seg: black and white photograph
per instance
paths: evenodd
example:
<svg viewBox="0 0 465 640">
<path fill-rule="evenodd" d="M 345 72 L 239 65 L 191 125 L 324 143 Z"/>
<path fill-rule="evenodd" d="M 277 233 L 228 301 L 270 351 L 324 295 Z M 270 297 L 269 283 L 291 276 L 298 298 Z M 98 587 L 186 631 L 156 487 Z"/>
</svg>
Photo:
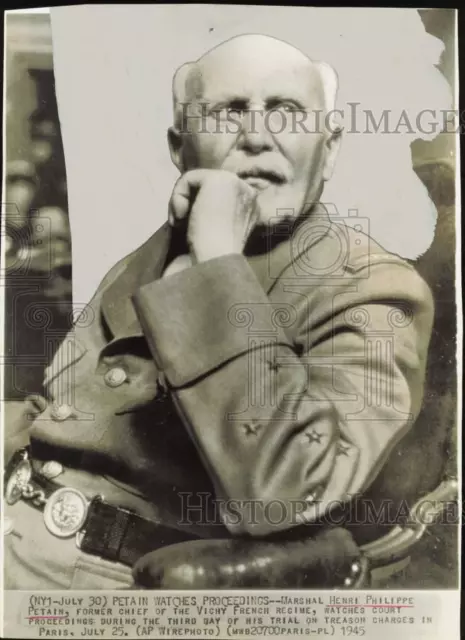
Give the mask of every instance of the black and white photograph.
<svg viewBox="0 0 465 640">
<path fill-rule="evenodd" d="M 457 106 L 457 12 L 452 9 L 404 9 L 202 4 L 131 5 L 68 6 L 5 12 L 3 189 L 2 194 L 2 440 L 4 465 L 2 509 L 3 631 L 9 637 L 85 636 L 167 638 L 177 635 L 200 637 L 317 635 L 416 638 L 459 637 L 460 539 L 460 478 L 461 336 L 459 137 L 462 122 Z"/>
</svg>

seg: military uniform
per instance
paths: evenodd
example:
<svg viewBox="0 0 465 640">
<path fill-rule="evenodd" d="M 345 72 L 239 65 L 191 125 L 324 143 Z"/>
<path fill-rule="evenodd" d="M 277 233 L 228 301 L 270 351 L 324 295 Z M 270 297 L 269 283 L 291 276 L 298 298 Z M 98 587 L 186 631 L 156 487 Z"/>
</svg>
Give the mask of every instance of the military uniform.
<svg viewBox="0 0 465 640">
<path fill-rule="evenodd" d="M 321 205 L 301 224 L 283 223 L 277 231 L 283 238 L 261 255 L 227 255 L 162 278 L 163 271 L 170 259 L 171 229 L 166 224 L 140 248 L 117 264 L 108 274 L 56 354 L 46 373 L 44 396 L 26 408 L 34 420 L 23 433 L 35 470 L 51 460 L 60 463 L 62 472 L 53 481 L 60 486 L 77 488 L 89 499 L 101 493 L 106 502 L 169 527 L 162 543 L 175 542 L 178 534 L 203 537 L 266 536 L 322 517 L 334 504 L 366 490 L 379 473 L 390 452 L 411 427 L 421 407 L 427 353 L 433 317 L 433 301 L 428 287 L 409 263 L 390 254 L 365 235 L 340 223 L 332 222 Z M 16 509 L 30 509 L 22 500 L 10 508 L 9 514 L 14 521 Z M 20 561 L 19 552 L 5 562 Z M 120 556 L 101 555 L 120 563 Z"/>
</svg>

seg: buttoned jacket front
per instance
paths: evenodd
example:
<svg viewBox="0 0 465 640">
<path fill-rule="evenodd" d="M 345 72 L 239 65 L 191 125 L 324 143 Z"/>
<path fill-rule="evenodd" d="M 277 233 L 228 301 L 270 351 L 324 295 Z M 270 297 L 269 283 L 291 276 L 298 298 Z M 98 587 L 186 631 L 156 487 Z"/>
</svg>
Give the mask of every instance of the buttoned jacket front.
<svg viewBox="0 0 465 640">
<path fill-rule="evenodd" d="M 367 236 L 333 219 L 320 206 L 302 224 L 280 228 L 284 239 L 259 256 L 227 255 L 162 278 L 171 242 L 171 229 L 165 224 L 143 246 L 113 267 L 57 352 L 46 374 L 47 405 L 28 430 L 33 455 L 40 460 L 55 459 L 71 467 L 104 477 L 106 482 L 123 489 L 148 506 L 145 514 L 155 513 L 174 524 L 194 516 L 204 518 L 204 535 L 267 535 L 322 516 L 333 504 L 365 491 L 379 474 L 390 452 L 409 430 L 420 410 L 433 311 L 431 292 L 412 266 L 381 248 Z M 214 506 L 215 516 L 206 516 Z"/>
</svg>

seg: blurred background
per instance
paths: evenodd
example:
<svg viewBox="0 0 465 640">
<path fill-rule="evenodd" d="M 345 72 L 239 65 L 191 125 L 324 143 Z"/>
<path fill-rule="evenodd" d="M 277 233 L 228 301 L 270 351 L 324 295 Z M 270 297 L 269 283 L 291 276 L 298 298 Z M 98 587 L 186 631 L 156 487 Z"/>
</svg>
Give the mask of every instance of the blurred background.
<svg viewBox="0 0 465 640">
<path fill-rule="evenodd" d="M 68 222 L 66 173 L 55 94 L 50 18 L 48 14 L 6 14 L 6 161 L 5 192 L 2 198 L 5 220 L 4 246 L 6 273 L 5 344 L 6 350 L 4 398 L 18 399 L 41 389 L 43 374 L 59 343 L 69 329 L 71 318 L 71 241 Z"/>
<path fill-rule="evenodd" d="M 5 192 L 2 197 L 5 226 L 3 241 L 6 269 L 4 382 L 3 399 L 20 400 L 32 393 L 41 392 L 44 370 L 73 322 L 72 303 L 72 264 L 65 164 L 55 92 L 50 18 L 48 14 L 8 14 L 6 20 L 6 159 Z M 441 133 L 433 142 L 417 141 L 412 144 L 412 157 L 415 170 L 426 186 L 438 210 L 438 220 L 433 245 L 414 264 L 432 288 L 436 309 L 423 411 L 418 421 L 418 457 L 424 462 L 413 467 L 408 461 L 396 463 L 398 473 L 404 474 L 407 488 L 409 473 L 424 474 L 424 487 L 444 473 L 456 475 L 456 343 L 457 313 L 455 301 L 455 136 Z M 412 587 L 454 586 L 457 573 L 456 527 L 448 527 L 446 531 L 432 527 L 422 544 L 429 568 L 426 577 L 423 564 L 417 574 L 413 563 L 410 576 Z M 419 11 L 427 31 L 444 42 L 445 47 L 439 68 L 454 89 L 455 39 L 455 12 L 449 9 L 428 9 Z M 425 439 L 434 444 L 425 449 L 422 443 Z M 402 586 L 409 586 L 404 575 Z"/>
</svg>

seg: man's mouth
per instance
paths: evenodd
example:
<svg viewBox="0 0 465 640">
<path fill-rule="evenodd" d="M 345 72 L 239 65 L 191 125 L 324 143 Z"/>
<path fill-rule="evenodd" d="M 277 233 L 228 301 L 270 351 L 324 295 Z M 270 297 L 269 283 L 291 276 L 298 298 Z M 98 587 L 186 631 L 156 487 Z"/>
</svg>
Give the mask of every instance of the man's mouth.
<svg viewBox="0 0 465 640">
<path fill-rule="evenodd" d="M 265 189 L 273 185 L 282 185 L 285 181 L 284 176 L 276 171 L 256 168 L 238 172 L 237 176 L 251 186 L 260 189 Z"/>
</svg>

